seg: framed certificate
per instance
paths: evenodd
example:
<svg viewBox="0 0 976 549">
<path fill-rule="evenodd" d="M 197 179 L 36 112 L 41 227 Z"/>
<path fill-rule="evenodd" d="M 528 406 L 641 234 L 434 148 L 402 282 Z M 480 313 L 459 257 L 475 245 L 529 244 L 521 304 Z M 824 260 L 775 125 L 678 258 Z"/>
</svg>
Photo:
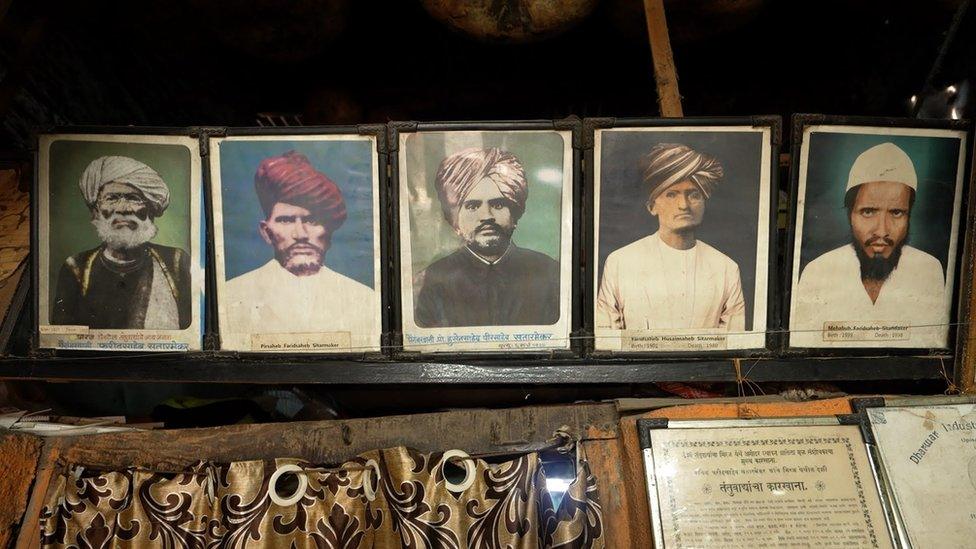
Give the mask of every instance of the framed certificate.
<svg viewBox="0 0 976 549">
<path fill-rule="evenodd" d="M 903 547 L 922 548 L 962 547 L 971 545 L 976 535 L 976 421 L 976 399 L 969 397 L 920 397 L 920 398 L 880 400 L 866 403 L 864 412 L 872 444 L 870 448 L 877 462 L 884 489 L 895 518 L 895 531 Z"/>
<path fill-rule="evenodd" d="M 576 118 L 558 121 L 454 123 L 391 123 L 392 158 L 399 227 L 398 251 L 393 257 L 399 261 L 399 316 L 404 352 L 465 354 L 490 352 L 513 354 L 572 350 L 571 330 L 579 321 L 572 302 L 577 284 L 578 246 L 574 246 L 580 209 L 573 206 L 578 179 L 579 153 L 577 146 L 580 122 Z"/>
<path fill-rule="evenodd" d="M 34 229 L 36 312 L 39 348 L 104 351 L 160 352 L 201 350 L 205 285 L 201 162 L 198 139 L 181 130 L 105 128 L 90 131 L 71 129 L 38 136 Z"/>
<path fill-rule="evenodd" d="M 835 417 L 756 420 L 643 420 L 637 421 L 643 452 L 655 549 L 714 547 L 739 548 L 772 547 L 894 547 L 885 514 L 859 424 L 843 424 Z"/>
<path fill-rule="evenodd" d="M 228 129 L 225 136 L 209 138 L 209 175 L 212 204 L 218 326 L 222 350 L 252 352 L 346 354 L 350 355 L 380 353 L 384 322 L 383 296 L 386 220 L 381 206 L 385 180 L 385 125 L 351 127 L 315 127 L 280 129 Z"/>
<path fill-rule="evenodd" d="M 775 241 L 776 189 L 780 117 L 749 118 L 693 119 L 586 119 L 584 125 L 592 133 L 593 149 L 587 149 L 587 183 L 592 203 L 589 233 L 593 242 L 591 270 L 587 280 L 587 321 L 591 323 L 595 352 L 705 355 L 752 354 L 767 349 L 767 328 L 776 325 L 772 296 L 777 277 Z"/>
</svg>

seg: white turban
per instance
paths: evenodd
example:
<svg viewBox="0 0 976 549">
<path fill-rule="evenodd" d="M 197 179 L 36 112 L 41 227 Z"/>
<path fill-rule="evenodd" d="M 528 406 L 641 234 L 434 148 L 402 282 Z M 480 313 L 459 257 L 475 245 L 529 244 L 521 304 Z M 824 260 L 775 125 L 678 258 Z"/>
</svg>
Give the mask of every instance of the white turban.
<svg viewBox="0 0 976 549">
<path fill-rule="evenodd" d="M 95 207 L 101 188 L 111 182 L 125 183 L 135 188 L 142 193 L 155 212 L 155 216 L 160 216 L 169 205 L 169 189 L 158 173 L 147 165 L 132 158 L 119 156 L 103 156 L 92 161 L 85 170 L 79 181 L 80 190 L 89 208 Z"/>
</svg>

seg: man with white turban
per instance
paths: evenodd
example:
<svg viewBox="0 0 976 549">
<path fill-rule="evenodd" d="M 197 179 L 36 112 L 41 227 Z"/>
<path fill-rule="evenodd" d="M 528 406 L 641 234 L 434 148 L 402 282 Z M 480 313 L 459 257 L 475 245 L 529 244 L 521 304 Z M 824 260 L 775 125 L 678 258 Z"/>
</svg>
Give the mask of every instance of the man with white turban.
<svg viewBox="0 0 976 549">
<path fill-rule="evenodd" d="M 864 340 L 864 333 L 850 332 L 851 338 L 826 337 L 826 324 L 854 322 L 911 325 L 907 345 L 914 347 L 944 347 L 948 310 L 944 272 L 941 262 L 930 254 L 908 245 L 911 213 L 918 185 L 917 173 L 910 157 L 897 145 L 887 142 L 868 148 L 856 158 L 849 172 L 844 202 L 850 224 L 852 241 L 816 258 L 802 269 L 794 295 L 794 306 L 791 316 L 790 346 L 798 347 L 852 346 Z M 816 218 L 804 220 L 804 238 L 816 234 Z M 898 341 L 886 341 L 885 345 L 899 345 Z"/>
<path fill-rule="evenodd" d="M 435 185 L 444 217 L 462 241 L 462 248 L 434 262 L 417 276 L 414 287 L 419 288 L 414 307 L 415 323 L 421 327 L 502 326 L 511 325 L 550 325 L 559 320 L 559 263 L 545 254 L 516 246 L 511 240 L 528 198 L 527 182 L 522 164 L 514 154 L 497 148 L 471 148 L 454 153 L 443 160 L 435 176 Z"/>
<path fill-rule="evenodd" d="M 641 158 L 643 180 L 648 186 L 647 211 L 659 221 L 658 231 L 612 252 L 605 262 L 597 299 L 595 324 L 597 328 L 635 330 L 700 328 L 743 331 L 745 326 L 745 306 L 738 266 L 732 259 L 696 237 L 696 232 L 703 219 L 706 203 L 724 172 L 719 161 L 682 144 L 661 143 Z"/>
<path fill-rule="evenodd" d="M 184 250 L 149 242 L 157 233 L 155 219 L 162 216 L 169 204 L 169 189 L 158 173 L 146 164 L 132 158 L 119 156 L 103 156 L 89 163 L 79 181 L 81 193 L 91 213 L 91 221 L 102 242 L 101 246 L 70 256 L 60 269 L 52 315 L 52 323 L 58 325 L 81 325 L 97 329 L 147 329 L 170 330 L 184 329 L 191 324 L 191 308 L 189 256 Z"/>
</svg>

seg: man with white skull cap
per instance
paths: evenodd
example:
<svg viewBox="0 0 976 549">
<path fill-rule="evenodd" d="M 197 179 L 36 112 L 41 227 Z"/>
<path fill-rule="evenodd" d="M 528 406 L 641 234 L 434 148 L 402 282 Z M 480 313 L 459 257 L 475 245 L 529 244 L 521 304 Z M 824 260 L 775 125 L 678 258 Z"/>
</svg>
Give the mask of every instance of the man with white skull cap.
<svg viewBox="0 0 976 549">
<path fill-rule="evenodd" d="M 843 323 L 885 323 L 910 324 L 909 335 L 912 347 L 940 347 L 945 345 L 944 325 L 947 321 L 945 277 L 940 261 L 928 253 L 908 245 L 911 213 L 919 183 L 914 164 L 906 152 L 890 141 L 869 148 L 857 157 L 850 170 L 846 187 L 845 204 L 851 229 L 852 241 L 813 260 L 802 270 L 794 296 L 790 340 L 793 347 L 850 346 L 852 341 L 828 336 L 825 325 Z M 805 235 L 813 234 L 813 218 L 805 221 Z M 855 333 L 854 341 L 864 337 Z"/>
<path fill-rule="evenodd" d="M 191 322 L 191 309 L 189 256 L 183 249 L 150 243 L 158 231 L 154 220 L 162 215 L 169 205 L 170 191 L 162 177 L 151 167 L 133 158 L 120 156 L 103 156 L 92 161 L 80 177 L 79 188 L 91 215 L 91 221 L 103 244 L 67 258 L 60 270 L 52 313 L 52 325 L 80 325 L 98 329 L 185 329 Z"/>
</svg>

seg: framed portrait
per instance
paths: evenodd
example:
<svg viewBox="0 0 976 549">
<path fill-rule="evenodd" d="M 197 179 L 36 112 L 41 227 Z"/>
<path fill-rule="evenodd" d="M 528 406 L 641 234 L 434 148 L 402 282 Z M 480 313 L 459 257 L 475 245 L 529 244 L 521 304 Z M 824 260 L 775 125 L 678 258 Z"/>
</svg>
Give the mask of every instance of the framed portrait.
<svg viewBox="0 0 976 549">
<path fill-rule="evenodd" d="M 895 547 L 865 441 L 856 416 L 733 420 L 678 420 L 644 419 L 637 422 L 642 449 L 655 549 L 714 547 L 741 548 L 770 547 Z"/>
<path fill-rule="evenodd" d="M 210 138 L 209 176 L 213 213 L 218 325 L 222 350 L 250 352 L 363 354 L 381 352 L 384 329 L 383 284 L 384 218 L 380 207 L 386 161 L 385 126 L 288 129 L 288 133 L 259 130 L 228 130 L 227 136 Z"/>
<path fill-rule="evenodd" d="M 588 318 L 594 333 L 594 352 L 737 354 L 766 349 L 768 327 L 776 324 L 770 298 L 776 277 L 775 224 L 776 172 L 780 127 L 778 116 L 732 119 L 588 119 L 586 124 L 593 132 L 592 170 L 587 173 L 593 202 L 590 233 L 593 239 Z"/>
<path fill-rule="evenodd" d="M 201 164 L 198 139 L 188 136 L 184 130 L 160 131 L 151 135 L 132 133 L 119 129 L 107 129 L 85 133 L 66 131 L 38 136 L 34 241 L 38 347 L 48 349 L 148 352 L 201 350 L 204 322 L 204 262 Z"/>
<path fill-rule="evenodd" d="M 392 135 L 398 150 L 394 159 L 399 221 L 399 293 L 403 351 L 433 353 L 568 351 L 572 348 L 570 334 L 576 320 L 573 310 L 576 264 L 574 229 L 579 214 L 573 203 L 577 183 L 578 149 L 573 143 L 579 132 L 578 118 L 561 121 L 438 124 L 394 123 Z"/>
<path fill-rule="evenodd" d="M 961 121 L 855 119 L 812 115 L 794 116 L 793 143 L 794 173 L 788 301 L 788 347 L 812 349 L 875 349 L 879 348 L 945 350 L 949 349 L 963 200 L 969 150 L 969 123 Z"/>
</svg>

